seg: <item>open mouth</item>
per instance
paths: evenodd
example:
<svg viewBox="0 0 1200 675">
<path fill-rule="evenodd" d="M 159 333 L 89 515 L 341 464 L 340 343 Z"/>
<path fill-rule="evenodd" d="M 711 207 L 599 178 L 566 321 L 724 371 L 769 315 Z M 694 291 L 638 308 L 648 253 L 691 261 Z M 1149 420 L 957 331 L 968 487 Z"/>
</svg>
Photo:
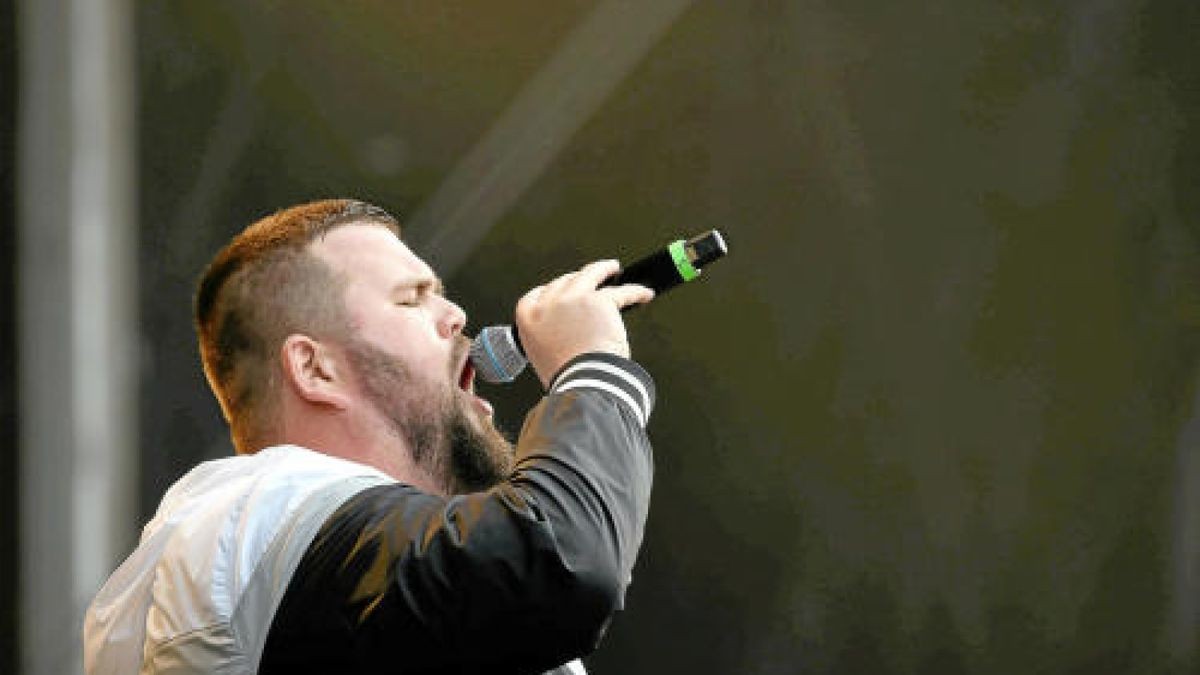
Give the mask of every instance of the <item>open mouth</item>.
<svg viewBox="0 0 1200 675">
<path fill-rule="evenodd" d="M 490 402 L 478 395 L 475 390 L 476 370 L 465 348 L 470 344 L 464 341 L 461 350 L 461 364 L 457 376 L 457 385 L 467 396 L 471 404 L 479 414 L 488 418 L 493 417 L 494 409 Z"/>
<path fill-rule="evenodd" d="M 483 415 L 489 418 L 494 414 L 494 410 L 490 402 L 476 394 L 475 389 L 475 378 L 476 372 L 474 366 L 469 358 L 465 358 L 463 366 L 459 373 L 458 386 L 462 390 L 467 394 L 471 401 L 473 406 Z"/>
<path fill-rule="evenodd" d="M 474 394 L 475 370 L 471 360 L 466 358 L 462 370 L 460 371 L 458 384 L 461 389 L 470 394 Z"/>
</svg>

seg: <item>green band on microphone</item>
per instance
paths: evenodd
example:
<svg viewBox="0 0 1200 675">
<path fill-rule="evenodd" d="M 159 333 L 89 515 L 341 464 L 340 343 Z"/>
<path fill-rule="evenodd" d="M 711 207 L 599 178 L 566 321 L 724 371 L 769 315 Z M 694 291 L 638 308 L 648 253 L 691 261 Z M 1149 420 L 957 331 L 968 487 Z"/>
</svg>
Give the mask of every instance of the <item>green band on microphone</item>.
<svg viewBox="0 0 1200 675">
<path fill-rule="evenodd" d="M 699 271 L 694 267 L 689 259 L 684 246 L 684 240 L 678 240 L 668 245 L 668 250 L 679 273 L 681 279 L 685 282 L 690 281 L 700 275 Z"/>
</svg>

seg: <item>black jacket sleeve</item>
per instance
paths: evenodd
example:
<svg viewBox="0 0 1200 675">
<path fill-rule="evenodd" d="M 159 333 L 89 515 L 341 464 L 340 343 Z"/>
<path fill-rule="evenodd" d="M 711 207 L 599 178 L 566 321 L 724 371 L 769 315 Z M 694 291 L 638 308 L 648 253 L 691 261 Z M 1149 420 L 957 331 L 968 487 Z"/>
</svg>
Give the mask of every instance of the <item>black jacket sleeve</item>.
<svg viewBox="0 0 1200 675">
<path fill-rule="evenodd" d="M 592 651 L 615 611 L 621 607 L 647 514 L 654 465 L 644 425 L 653 404 L 654 388 L 649 376 L 633 362 L 610 355 L 586 354 L 569 363 L 553 381 L 549 393 L 528 415 L 516 446 L 517 466 L 510 479 L 487 492 L 443 498 L 400 484 L 373 487 L 348 500 L 323 526 L 302 558 L 273 620 L 260 664 L 259 673 L 329 672 L 348 673 L 540 673 Z"/>
</svg>

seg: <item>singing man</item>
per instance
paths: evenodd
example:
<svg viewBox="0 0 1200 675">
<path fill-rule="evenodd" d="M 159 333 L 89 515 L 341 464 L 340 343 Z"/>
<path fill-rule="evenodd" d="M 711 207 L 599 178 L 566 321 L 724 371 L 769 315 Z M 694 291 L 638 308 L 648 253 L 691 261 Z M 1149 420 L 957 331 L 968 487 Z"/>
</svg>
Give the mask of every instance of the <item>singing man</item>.
<svg viewBox="0 0 1200 675">
<path fill-rule="evenodd" d="M 623 601 L 647 517 L 653 466 L 645 425 L 655 401 L 654 383 L 631 357 L 620 308 L 651 300 L 652 290 L 638 285 L 599 287 L 619 269 L 615 261 L 598 261 L 532 289 L 517 302 L 515 314 L 524 347 L 546 394 L 528 414 L 514 446 L 495 428 L 491 405 L 475 392 L 464 311 L 447 298 L 435 272 L 401 241 L 398 221 L 378 207 L 352 200 L 327 200 L 296 206 L 263 218 L 243 231 L 215 256 L 198 283 L 195 322 L 203 368 L 230 428 L 236 455 L 199 464 L 169 489 L 135 549 L 96 595 L 84 619 L 85 667 L 89 675 L 307 673 L 548 673 L 577 675 Z"/>
</svg>

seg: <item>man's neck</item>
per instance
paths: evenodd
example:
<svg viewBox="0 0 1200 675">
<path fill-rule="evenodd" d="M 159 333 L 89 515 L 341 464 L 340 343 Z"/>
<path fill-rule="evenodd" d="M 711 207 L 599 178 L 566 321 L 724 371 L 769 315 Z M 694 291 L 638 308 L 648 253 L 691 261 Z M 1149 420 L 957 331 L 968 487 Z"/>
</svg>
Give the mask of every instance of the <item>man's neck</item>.
<svg viewBox="0 0 1200 675">
<path fill-rule="evenodd" d="M 429 492 L 438 493 L 440 489 L 430 475 L 413 461 L 410 449 L 405 441 L 381 420 L 369 418 L 344 411 L 328 412 L 311 410 L 285 414 L 279 435 L 273 440 L 273 444 L 294 444 L 325 454 L 373 467 L 399 481 Z"/>
</svg>

